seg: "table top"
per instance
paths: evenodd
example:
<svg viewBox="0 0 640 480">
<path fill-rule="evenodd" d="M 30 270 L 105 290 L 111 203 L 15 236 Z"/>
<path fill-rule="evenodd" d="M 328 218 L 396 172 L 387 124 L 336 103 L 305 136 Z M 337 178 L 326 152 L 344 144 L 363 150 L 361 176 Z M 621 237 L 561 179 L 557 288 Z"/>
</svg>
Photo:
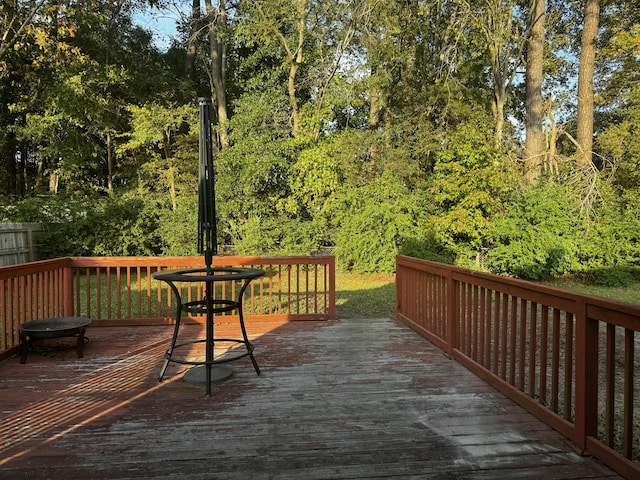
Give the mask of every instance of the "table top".
<svg viewBox="0 0 640 480">
<path fill-rule="evenodd" d="M 82 317 L 54 317 L 52 318 L 44 318 L 35 320 L 19 325 L 19 330 L 25 332 L 29 332 L 33 333 L 38 332 L 49 332 L 69 330 L 88 326 L 91 322 L 90 318 Z"/>
<path fill-rule="evenodd" d="M 164 271 L 153 273 L 153 278 L 164 281 L 177 282 L 206 282 L 231 281 L 250 280 L 266 275 L 263 270 L 248 268 L 222 267 L 214 267 L 210 269 L 204 268 L 187 269 L 172 271 Z"/>
</svg>

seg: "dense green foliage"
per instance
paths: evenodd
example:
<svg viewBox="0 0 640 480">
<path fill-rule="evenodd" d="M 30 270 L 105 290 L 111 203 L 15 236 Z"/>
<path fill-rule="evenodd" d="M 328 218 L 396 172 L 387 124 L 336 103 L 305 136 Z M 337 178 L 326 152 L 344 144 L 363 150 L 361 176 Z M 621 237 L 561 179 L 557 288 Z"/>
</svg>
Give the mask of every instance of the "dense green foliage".
<svg viewBox="0 0 640 480">
<path fill-rule="evenodd" d="M 156 47 L 153 34 L 136 25 L 137 14 L 157 15 L 168 1 L 3 1 L 0 19 L 0 221 L 36 221 L 46 223 L 42 255 L 190 255 L 196 253 L 198 130 L 197 97 L 214 97 L 215 162 L 219 244 L 240 254 L 297 255 L 332 249 L 342 269 L 357 272 L 392 272 L 397 252 L 534 280 L 574 273 L 604 284 L 632 282 L 640 263 L 640 67 L 640 14 L 632 1 L 609 1 L 602 7 L 596 72 L 594 156 L 587 169 L 577 161 L 583 153 L 576 143 L 576 80 L 584 0 L 547 1 L 543 96 L 545 147 L 534 182 L 525 173 L 523 121 L 528 107 L 522 74 L 529 38 L 529 1 L 485 0 L 470 3 L 460 0 L 321 2 L 302 0 L 212 2 L 211 11 L 187 12 L 177 21 L 178 33 L 166 50 Z"/>
</svg>

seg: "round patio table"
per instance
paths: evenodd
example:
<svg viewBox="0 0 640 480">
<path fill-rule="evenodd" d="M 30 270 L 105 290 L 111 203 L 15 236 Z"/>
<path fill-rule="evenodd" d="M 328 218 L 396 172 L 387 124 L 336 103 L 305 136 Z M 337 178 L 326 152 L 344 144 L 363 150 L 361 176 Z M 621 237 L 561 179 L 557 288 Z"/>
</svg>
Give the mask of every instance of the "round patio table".
<svg viewBox="0 0 640 480">
<path fill-rule="evenodd" d="M 156 279 L 166 282 L 173 292 L 177 300 L 175 328 L 170 346 L 165 353 L 165 360 L 161 368 L 158 380 L 162 380 L 169 362 L 195 366 L 185 374 L 185 380 L 200 384 L 203 372 L 207 395 L 211 395 L 211 384 L 229 377 L 233 373 L 230 369 L 219 364 L 236 360 L 245 356 L 249 356 L 257 374 L 260 375 L 260 370 L 253 353 L 254 348 L 247 335 L 243 315 L 243 296 L 251 281 L 265 275 L 265 271 L 251 268 L 214 267 L 158 272 L 152 275 Z M 202 314 L 206 316 L 206 329 L 205 338 L 177 344 L 178 334 L 183 313 Z M 216 338 L 214 332 L 214 316 L 221 313 L 230 312 L 237 310 L 242 334 L 242 339 L 224 338 Z M 205 360 L 193 361 L 174 357 L 174 349 L 200 342 L 205 343 Z M 183 302 L 178 283 L 205 283 L 205 294 L 202 300 Z M 236 290 L 235 298 L 215 298 L 215 283 L 228 283 L 236 282 L 240 285 Z M 214 354 L 215 342 L 231 342 L 244 345 L 245 349 L 217 357 Z"/>
</svg>

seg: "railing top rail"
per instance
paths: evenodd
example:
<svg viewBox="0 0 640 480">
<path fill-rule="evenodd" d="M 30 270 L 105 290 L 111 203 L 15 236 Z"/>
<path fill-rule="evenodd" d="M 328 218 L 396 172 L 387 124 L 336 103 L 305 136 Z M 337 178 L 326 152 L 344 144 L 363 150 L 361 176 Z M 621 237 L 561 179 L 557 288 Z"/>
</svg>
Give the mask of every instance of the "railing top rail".
<svg viewBox="0 0 640 480">
<path fill-rule="evenodd" d="M 67 267 L 71 265 L 71 258 L 56 258 L 58 259 L 36 261 L 32 262 L 6 266 L 0 266 L 0 280 L 38 273 L 48 271 L 54 269 Z"/>
<path fill-rule="evenodd" d="M 456 280 L 484 287 L 537 302 L 552 307 L 574 312 L 579 304 L 586 305 L 587 316 L 596 320 L 600 320 L 636 330 L 640 330 L 640 305 L 628 303 L 545 285 L 529 281 L 501 276 L 485 272 L 479 272 L 452 265 L 444 265 L 440 263 L 399 255 L 397 259 L 398 265 L 424 270 L 452 278 Z"/>
<path fill-rule="evenodd" d="M 192 266 L 196 267 L 205 265 L 203 257 L 199 256 L 177 257 L 74 257 L 70 259 L 71 266 L 75 267 L 140 266 L 144 267 L 148 266 L 177 267 Z M 272 265 L 276 264 L 287 265 L 328 264 L 334 262 L 334 257 L 328 256 L 310 256 L 268 257 L 246 256 L 218 256 L 213 258 L 213 265 L 218 266 L 261 265 Z"/>
</svg>

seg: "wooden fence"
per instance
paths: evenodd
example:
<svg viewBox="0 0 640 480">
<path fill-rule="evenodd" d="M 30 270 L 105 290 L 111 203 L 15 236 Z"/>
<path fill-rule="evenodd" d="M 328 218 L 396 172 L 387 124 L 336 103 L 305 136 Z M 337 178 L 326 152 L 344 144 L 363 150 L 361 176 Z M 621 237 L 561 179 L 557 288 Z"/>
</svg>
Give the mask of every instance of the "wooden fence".
<svg viewBox="0 0 640 480">
<path fill-rule="evenodd" d="M 0 223 L 0 266 L 12 265 L 35 261 L 37 259 L 36 244 L 35 238 L 38 232 L 43 230 L 43 225 L 35 223 Z"/>
<path fill-rule="evenodd" d="M 203 257 L 79 257 L 43 261 L 4 267 L 0 267 L 0 360 L 14 354 L 18 345 L 18 325 L 39 318 L 65 316 L 85 316 L 92 319 L 92 325 L 141 325 L 173 322 L 175 303 L 167 284 L 152 278 L 153 273 L 160 271 L 204 267 Z M 335 257 L 314 256 L 310 257 L 214 257 L 214 267 L 251 267 L 265 270 L 265 276 L 252 282 L 245 293 L 243 309 L 247 323 L 258 320 L 322 320 L 335 318 Z M 183 300 L 202 299 L 202 285 L 190 283 L 178 285 Z M 235 294 L 235 284 L 231 283 L 217 291 L 218 298 L 232 298 Z M 191 320 L 204 321 L 202 315 Z"/>
<path fill-rule="evenodd" d="M 640 392 L 636 370 L 640 366 L 634 334 L 640 329 L 640 307 L 531 283 L 402 256 L 397 256 L 396 311 L 397 318 L 428 338 L 454 358 L 575 443 L 580 449 L 597 457 L 627 478 L 640 478 L 640 417 L 635 408 L 640 405 Z"/>
</svg>

